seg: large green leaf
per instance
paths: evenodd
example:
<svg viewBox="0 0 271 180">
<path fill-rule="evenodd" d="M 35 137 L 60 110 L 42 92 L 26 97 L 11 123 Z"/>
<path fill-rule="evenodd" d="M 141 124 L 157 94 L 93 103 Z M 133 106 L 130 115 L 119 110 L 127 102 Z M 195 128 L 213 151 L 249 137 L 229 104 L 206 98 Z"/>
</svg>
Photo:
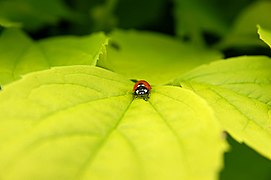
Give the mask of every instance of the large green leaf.
<svg viewBox="0 0 271 180">
<path fill-rule="evenodd" d="M 236 19 L 230 32 L 225 37 L 218 45 L 218 47 L 223 48 L 241 47 L 252 46 L 260 46 L 264 45 L 259 39 L 257 36 L 256 31 L 256 25 L 259 24 L 267 28 L 271 29 L 271 12 L 270 14 L 271 6 L 271 2 L 269 1 L 256 1 L 249 6 L 245 8 L 244 9 Z"/>
<path fill-rule="evenodd" d="M 205 65 L 198 68 L 177 79 L 173 84 L 182 86 L 192 90 L 207 100 L 209 104 L 215 111 L 218 118 L 223 126 L 234 138 L 240 142 L 244 142 L 271 160 L 271 103 L 271 59 L 266 57 L 257 56 L 253 57 L 245 56 L 214 62 L 209 65 Z"/>
<path fill-rule="evenodd" d="M 32 40 L 18 29 L 7 29 L 3 31 L 0 37 L 0 84 L 5 84 L 10 82 L 16 79 L 20 78 L 20 76 L 29 72 L 45 69 L 55 66 L 66 65 L 83 64 L 96 65 L 96 62 L 101 54 L 105 52 L 105 45 L 107 44 L 108 38 L 102 33 L 98 33 L 91 35 L 83 37 L 76 37 L 68 36 L 51 38 L 43 40 L 37 42 Z"/>
<path fill-rule="evenodd" d="M 62 1 L 63 0 L 48 0 L 44 1 L 36 0 L 1 0 L 0 3 L 0 18 L 4 18 L 13 21 L 22 23 L 25 28 L 32 30 L 34 30 L 43 26 L 47 24 L 56 24 L 60 19 L 65 18 L 72 18 L 71 16 L 71 12 L 67 7 Z"/>
<path fill-rule="evenodd" d="M 90 179 L 94 180 L 111 179 L 126 180 L 139 179 L 152 180 L 179 179 L 196 180 L 201 179 L 211 180 L 217 178 L 218 172 L 222 165 L 222 156 L 225 149 L 225 143 L 222 137 L 221 128 L 216 120 L 212 111 L 204 100 L 190 91 L 179 87 L 165 86 L 154 87 L 148 102 L 141 99 L 134 99 L 131 90 L 134 83 L 114 73 L 95 67 L 79 65 L 81 66 L 73 66 L 59 67 L 27 75 L 19 81 L 7 85 L 0 94 L 0 179 L 6 180 L 27 179 L 66 179 Z"/>
<path fill-rule="evenodd" d="M 258 33 L 260 37 L 261 41 L 262 39 L 271 49 L 271 31 L 263 28 L 259 26 L 258 27 Z"/>
<path fill-rule="evenodd" d="M 148 32 L 128 31 L 118 30 L 111 33 L 111 46 L 107 48 L 108 53 L 107 58 L 98 62 L 98 65 L 125 75 L 129 78 L 136 79 L 146 79 L 152 83 L 159 84 L 167 82 L 171 79 L 175 78 L 176 76 L 189 70 L 203 63 L 206 63 L 221 58 L 222 55 L 218 52 L 199 48 L 195 48 L 192 44 L 183 43 L 165 35 Z"/>
</svg>

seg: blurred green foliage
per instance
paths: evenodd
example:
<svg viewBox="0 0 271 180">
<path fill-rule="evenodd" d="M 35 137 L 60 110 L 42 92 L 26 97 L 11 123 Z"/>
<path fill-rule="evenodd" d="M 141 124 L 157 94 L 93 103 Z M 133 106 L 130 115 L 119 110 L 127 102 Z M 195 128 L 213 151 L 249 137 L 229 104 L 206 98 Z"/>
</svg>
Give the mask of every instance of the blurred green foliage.
<svg viewBox="0 0 271 180">
<path fill-rule="evenodd" d="M 34 39 L 39 39 L 59 35 L 69 34 L 76 35 L 84 35 L 99 31 L 103 31 L 109 33 L 116 28 L 123 29 L 134 29 L 158 32 L 171 36 L 177 41 L 186 41 L 192 44 L 198 48 L 210 48 L 221 51 L 226 56 L 230 56 L 252 54 L 270 55 L 270 49 L 262 42 L 258 38 L 256 26 L 258 24 L 267 29 L 271 29 L 271 0 L 230 0 L 226 1 L 208 0 L 117 0 L 48 0 L 44 1 L 36 0 L 0 0 L 0 25 L 2 30 L 5 27 L 20 27 Z M 271 163 L 248 148 L 247 146 L 238 144 L 230 139 L 232 150 L 225 158 L 225 170 L 222 172 L 221 179 L 226 180 L 242 179 L 251 180 L 257 179 L 267 180 L 271 178 Z"/>
<path fill-rule="evenodd" d="M 225 154 L 225 160 L 224 169 L 221 174 L 221 180 L 253 180 L 257 179 L 262 180 L 270 180 L 271 178 L 271 165 L 270 160 L 266 159 L 258 154 L 254 151 L 245 145 L 244 144 L 240 144 L 235 141 L 230 137 L 228 137 L 228 142 L 230 143 L 231 147 L 230 151 L 229 152 Z"/>
<path fill-rule="evenodd" d="M 0 0 L 0 24 L 8 26 L 7 20 L 16 23 L 22 23 L 23 28 L 30 33 L 36 38 L 51 36 L 62 34 L 88 34 L 92 32 L 99 31 L 109 32 L 115 28 L 148 30 L 160 32 L 179 37 L 192 42 L 197 46 L 213 45 L 221 50 L 238 49 L 238 54 L 242 54 L 243 47 L 256 48 L 263 47 L 263 43 L 258 40 L 256 32 L 256 24 L 259 24 L 267 28 L 271 28 L 270 17 L 271 2 L 268 0 L 242 0 L 238 1 L 192 0 L 140 0 L 136 1 L 130 0 L 93 0 L 89 1 L 85 0 L 51 0 L 47 1 L 27 0 Z"/>
</svg>

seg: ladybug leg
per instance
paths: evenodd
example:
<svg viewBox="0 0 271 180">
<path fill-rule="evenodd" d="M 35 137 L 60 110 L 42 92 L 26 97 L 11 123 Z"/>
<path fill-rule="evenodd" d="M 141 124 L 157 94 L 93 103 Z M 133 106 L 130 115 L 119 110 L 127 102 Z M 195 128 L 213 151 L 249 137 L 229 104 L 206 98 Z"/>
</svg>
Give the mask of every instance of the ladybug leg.
<svg viewBox="0 0 271 180">
<path fill-rule="evenodd" d="M 133 99 L 137 99 L 138 97 L 138 95 L 134 93 L 133 94 Z"/>
<path fill-rule="evenodd" d="M 142 98 L 146 101 L 148 101 L 149 97 L 149 95 L 146 95 Z"/>
</svg>

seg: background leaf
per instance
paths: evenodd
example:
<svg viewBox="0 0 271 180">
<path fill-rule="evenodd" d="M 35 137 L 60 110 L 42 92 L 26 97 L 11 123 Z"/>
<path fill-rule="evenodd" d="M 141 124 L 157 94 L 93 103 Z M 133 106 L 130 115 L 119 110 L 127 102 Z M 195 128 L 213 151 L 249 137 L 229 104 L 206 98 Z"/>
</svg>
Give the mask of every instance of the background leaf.
<svg viewBox="0 0 271 180">
<path fill-rule="evenodd" d="M 60 19 L 65 18 L 72 18 L 71 14 L 72 14 L 62 1 L 63 0 L 49 0 L 45 1 L 33 0 L 1 0 L 0 3 L 0 18 L 4 18 L 11 21 L 19 22 L 23 24 L 24 28 L 31 30 L 35 30 L 45 25 L 49 24 L 53 25 L 60 21 Z"/>
<path fill-rule="evenodd" d="M 271 62 L 270 58 L 257 56 L 253 57 L 245 57 L 232 58 L 226 61 L 217 61 L 213 63 L 199 67 L 183 76 L 175 81 L 174 84 L 183 86 L 192 90 L 207 100 L 209 104 L 214 110 L 223 127 L 239 142 L 244 142 L 257 151 L 271 160 L 271 144 L 269 143 L 271 140 L 271 125 L 270 116 L 271 108 L 270 104 L 271 100 Z"/>
<path fill-rule="evenodd" d="M 203 45 L 205 44 L 203 36 L 205 32 L 209 32 L 218 35 L 224 35 L 227 31 L 226 23 L 222 20 L 221 13 L 214 7 L 212 5 L 211 1 L 191 0 L 175 0 L 175 7 L 174 11 L 176 28 L 176 34 L 181 37 L 185 37 L 190 39 L 194 44 L 199 45 Z"/>
<path fill-rule="evenodd" d="M 39 41 L 34 41 L 18 29 L 5 29 L 2 33 L 0 37 L 0 84 L 6 84 L 19 78 L 24 74 L 35 71 L 46 69 L 54 66 L 84 64 L 92 65 L 96 65 L 98 59 L 101 54 L 105 53 L 105 45 L 107 44 L 108 38 L 102 33 L 97 33 L 92 35 L 81 37 L 66 36 L 47 39 Z"/>
<path fill-rule="evenodd" d="M 155 84 L 160 84 L 165 83 L 172 79 L 178 75 L 187 71 L 197 66 L 202 63 L 206 63 L 216 59 L 221 58 L 221 54 L 216 51 L 206 51 L 206 49 L 200 48 L 196 48 L 192 45 L 187 43 L 183 43 L 172 38 L 161 34 L 146 32 L 116 30 L 111 35 L 111 45 L 109 45 L 107 58 L 98 62 L 98 65 L 119 73 L 123 74 L 132 79 L 145 79 Z"/>
<path fill-rule="evenodd" d="M 154 87 L 149 102 L 141 99 L 133 99 L 131 91 L 133 83 L 114 73 L 96 67 L 84 66 L 71 66 L 52 69 L 27 75 L 22 79 L 7 86 L 0 95 L 0 113 L 2 117 L 0 121 L 0 178 L 5 180 L 28 179 L 141 179 L 204 179 L 208 180 L 216 179 L 218 172 L 222 165 L 222 156 L 225 149 L 225 143 L 221 133 L 221 128 L 215 119 L 213 113 L 204 100 L 190 91 L 177 87 L 170 86 Z"/>
<path fill-rule="evenodd" d="M 21 27 L 21 23 L 16 22 L 8 20 L 8 19 L 0 17 L 0 28 L 2 26 L 3 27 L 7 27 L 8 28 L 13 27 L 17 28 Z"/>
<path fill-rule="evenodd" d="M 271 16 L 270 12 L 271 6 L 271 2 L 269 1 L 262 0 L 260 1 L 256 1 L 243 10 L 235 21 L 232 26 L 232 29 L 217 46 L 223 49 L 236 47 L 238 48 L 242 47 L 257 46 L 262 46 L 263 44 L 259 39 L 257 36 L 256 31 L 256 25 L 259 24 L 267 28 L 271 28 Z"/>
<path fill-rule="evenodd" d="M 260 35 L 260 39 L 263 40 L 271 49 L 271 32 L 259 26 L 258 27 L 258 34 Z"/>
<path fill-rule="evenodd" d="M 269 180 L 271 176 L 270 168 L 271 170 L 271 164 L 270 160 L 267 159 L 260 155 L 256 152 L 244 144 L 240 144 L 232 139 L 232 138 L 228 136 L 228 143 L 229 141 L 231 147 L 229 151 L 225 155 L 225 166 L 221 174 L 220 179 L 223 180 L 243 179 L 248 180 L 256 180 L 254 179 Z"/>
<path fill-rule="evenodd" d="M 157 21 L 161 20 L 163 11 L 163 8 L 166 4 L 166 0 L 147 0 L 149 1 L 141 0 L 134 1 L 132 0 L 118 0 L 117 7 L 116 5 L 115 13 L 117 17 L 119 22 L 118 27 L 125 28 L 130 28 L 139 27 L 137 28 L 143 27 L 150 26 L 150 24 L 154 24 Z M 140 9 L 140 13 L 138 13 L 139 8 Z"/>
</svg>

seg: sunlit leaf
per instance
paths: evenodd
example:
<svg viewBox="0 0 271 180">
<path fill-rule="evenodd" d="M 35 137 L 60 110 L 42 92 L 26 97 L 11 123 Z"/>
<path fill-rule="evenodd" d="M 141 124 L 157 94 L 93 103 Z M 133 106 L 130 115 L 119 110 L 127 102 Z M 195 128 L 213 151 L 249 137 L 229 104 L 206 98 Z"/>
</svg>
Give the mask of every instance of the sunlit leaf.
<svg viewBox="0 0 271 180">
<path fill-rule="evenodd" d="M 114 73 L 96 67 L 80 66 L 59 67 L 40 72 L 29 74 L 19 81 L 7 85 L 0 94 L 0 179 L 10 180 L 25 179 L 78 179 L 107 180 L 112 179 L 125 180 L 130 179 L 163 180 L 168 179 L 215 180 L 222 165 L 222 157 L 225 145 L 221 129 L 212 111 L 204 100 L 190 91 L 179 87 L 169 86 L 154 87 L 149 102 L 142 99 L 133 99 L 132 92 L 133 83 L 125 78 Z"/>
<path fill-rule="evenodd" d="M 34 71 L 46 69 L 54 66 L 67 65 L 84 64 L 95 65 L 100 55 L 105 52 L 105 45 L 107 44 L 108 38 L 102 33 L 97 33 L 92 35 L 81 37 L 66 36 L 60 37 L 51 38 L 39 41 L 34 41 L 27 36 L 19 30 L 15 29 L 7 29 L 3 31 L 0 37 L 0 84 L 5 84 L 10 82 L 21 77 L 21 75 Z"/>
<path fill-rule="evenodd" d="M 271 160 L 271 103 L 271 59 L 266 57 L 257 56 L 253 57 L 245 56 L 225 60 L 217 61 L 213 63 L 199 67 L 176 80 L 173 84 L 182 86 L 190 89 L 204 98 L 214 110 L 218 118 L 223 126 L 234 138 L 240 142 L 244 142 L 257 151 Z"/>
<path fill-rule="evenodd" d="M 193 45 L 181 42 L 165 35 L 148 32 L 128 31 L 119 30 L 113 32 L 111 35 L 111 45 L 107 48 L 108 53 L 107 57 L 108 58 L 98 62 L 98 65 L 125 75 L 129 78 L 134 79 L 146 79 L 152 83 L 159 84 L 164 83 L 189 70 L 203 63 L 206 63 L 221 58 L 222 55 L 218 52 L 194 47 Z"/>
<path fill-rule="evenodd" d="M 268 46 L 269 44 L 270 49 L 271 47 L 271 31 L 269 30 L 267 30 L 259 26 L 258 27 L 258 33 L 260 37 L 260 39 L 264 41 Z"/>
</svg>

